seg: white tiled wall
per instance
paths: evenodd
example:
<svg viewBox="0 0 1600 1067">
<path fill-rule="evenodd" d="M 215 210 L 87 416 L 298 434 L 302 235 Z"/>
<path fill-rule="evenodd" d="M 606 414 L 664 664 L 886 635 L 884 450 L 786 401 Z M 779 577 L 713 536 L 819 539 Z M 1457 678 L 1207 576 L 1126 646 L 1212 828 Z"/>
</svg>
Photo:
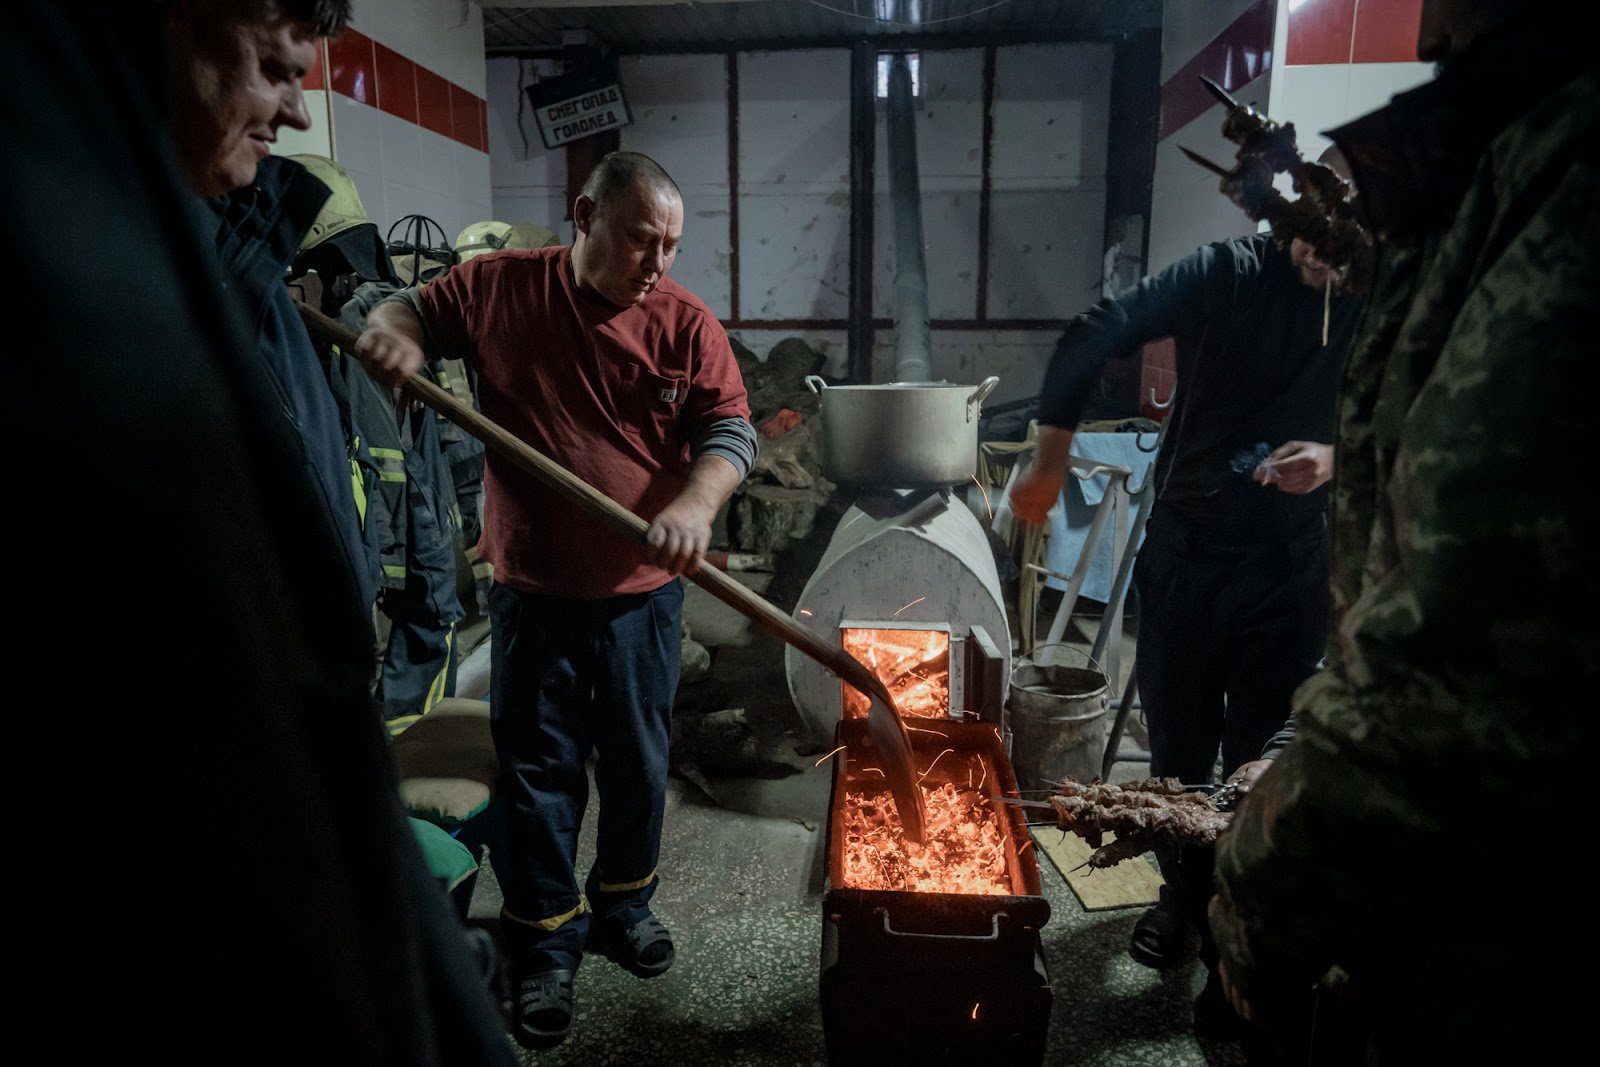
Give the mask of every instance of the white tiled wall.
<svg viewBox="0 0 1600 1067">
<path fill-rule="evenodd" d="M 1257 0 L 1166 0 L 1163 12 L 1162 37 L 1161 82 L 1165 83 L 1219 34 L 1254 4 Z M 1281 0 L 1279 8 L 1286 8 L 1288 0 Z"/>
<path fill-rule="evenodd" d="M 351 173 L 369 216 L 385 235 L 402 216 L 419 213 L 437 222 L 450 242 L 467 224 L 492 217 L 489 155 L 330 90 L 306 93 L 313 124 L 310 132 L 281 131 L 276 151 L 286 154 L 312 153 L 332 156 Z M 350 26 L 481 98 L 487 89 L 481 8 L 458 0 L 357 0 Z"/>
<path fill-rule="evenodd" d="M 1270 112 L 1276 120 L 1295 123 L 1298 145 L 1306 158 L 1315 158 L 1331 143 L 1321 134 L 1385 105 L 1394 95 L 1432 79 L 1434 65 L 1420 62 L 1386 62 L 1382 63 L 1331 64 L 1280 66 L 1272 89 Z M 1275 17 L 1275 53 L 1287 57 L 1291 5 L 1280 4 Z M 1364 13 L 1358 5 L 1352 16 L 1400 18 L 1399 9 L 1382 8 Z"/>
<path fill-rule="evenodd" d="M 1075 315 L 1097 299 L 1104 246 L 1104 214 L 1112 49 L 1106 44 L 1026 46 L 996 50 L 988 296 L 990 318 L 1065 318 Z"/>
<path fill-rule="evenodd" d="M 558 74 L 558 66 L 549 60 L 489 59 L 487 66 L 488 127 L 493 218 L 510 223 L 531 222 L 556 232 L 565 244 L 571 241 L 571 226 L 565 219 L 571 207 L 565 203 L 566 157 L 565 149 L 546 150 L 524 89 L 541 78 Z"/>
<path fill-rule="evenodd" d="M 843 50 L 746 53 L 739 55 L 739 241 L 741 318 L 840 319 L 847 315 L 849 187 L 849 53 Z"/>
<path fill-rule="evenodd" d="M 932 379 L 963 383 L 975 383 L 992 374 L 1001 380 L 985 403 L 994 404 L 1031 397 L 1038 393 L 1050 355 L 1060 334 L 1058 330 L 937 330 L 932 333 Z M 892 331 L 880 331 L 875 336 L 873 355 L 874 381 L 891 381 L 895 360 Z"/>
<path fill-rule="evenodd" d="M 1105 165 L 1112 49 L 1105 45 L 1040 45 L 997 49 L 992 181 L 989 317 L 1063 319 L 1094 301 L 1102 251 Z M 849 156 L 849 53 L 841 49 L 738 54 L 739 315 L 741 319 L 843 320 L 848 314 Z M 724 55 L 624 57 L 618 71 L 635 121 L 621 131 L 621 145 L 657 157 L 683 188 L 687 200 L 685 245 L 672 274 L 724 318 L 732 313 L 728 226 L 727 59 Z M 982 179 L 983 52 L 972 49 L 923 53 L 916 122 L 930 311 L 936 319 L 977 317 L 979 205 Z M 532 61 L 495 59 L 487 72 L 494 214 L 507 221 L 565 215 L 565 151 L 544 149 L 522 88 L 555 69 Z M 976 380 L 991 372 L 1002 375 L 1001 397 L 1035 391 L 1057 331 L 935 331 L 935 373 Z M 885 118 L 880 104 L 876 161 L 874 299 L 877 316 L 892 316 L 894 258 Z M 828 353 L 832 374 L 844 371 L 844 333 L 824 330 L 801 334 Z M 750 331 L 750 345 L 761 353 L 790 331 Z M 875 337 L 880 354 L 890 351 L 892 330 Z M 546 222 L 568 239 L 571 227 Z"/>
<path fill-rule="evenodd" d="M 1208 242 L 1257 231 L 1257 226 L 1219 194 L 1217 178 L 1182 155 L 1181 145 L 1227 167 L 1233 163 L 1237 147 L 1223 137 L 1220 131 L 1224 110 L 1220 103 L 1165 137 L 1157 146 L 1152 191 L 1148 272 L 1158 272 Z M 1162 28 L 1161 81 L 1166 83 L 1255 4 L 1256 0 L 1166 0 Z M 1239 100 L 1268 109 L 1281 47 L 1281 38 L 1274 47 L 1273 66 L 1234 92 Z"/>
<path fill-rule="evenodd" d="M 683 193 L 685 214 L 684 239 L 670 276 L 693 292 L 715 312 L 726 317 L 730 306 L 729 201 L 727 127 L 728 59 L 721 55 L 629 57 L 620 63 L 619 74 L 634 120 L 620 132 L 621 148 L 650 155 L 668 171 Z"/>
<path fill-rule="evenodd" d="M 1352 67 L 1346 99 L 1345 114 L 1336 118 L 1338 122 L 1347 121 L 1383 106 L 1395 95 L 1431 80 L 1435 74 L 1433 64 L 1414 62 L 1392 63 L 1367 63 Z"/>
<path fill-rule="evenodd" d="M 1210 241 L 1257 232 L 1258 226 L 1220 194 L 1218 178 L 1183 155 L 1179 147 L 1186 147 L 1224 166 L 1232 166 L 1238 148 L 1220 134 L 1225 108 L 1219 103 L 1157 144 L 1152 195 L 1148 272 L 1158 272 Z M 1241 87 L 1234 96 L 1264 108 L 1275 74 L 1271 71 Z"/>
<path fill-rule="evenodd" d="M 486 84 L 482 9 L 479 4 L 456 0 L 355 0 L 351 24 L 365 34 L 481 98 L 485 96 Z"/>
<path fill-rule="evenodd" d="M 1274 86 L 1271 113 L 1275 119 L 1294 123 L 1301 152 L 1308 158 L 1315 158 L 1330 143 L 1321 133 L 1385 105 L 1392 96 L 1431 79 L 1433 72 L 1432 64 L 1416 62 L 1312 65 L 1291 66 L 1280 69 Z"/>
<path fill-rule="evenodd" d="M 279 129 L 273 150 L 275 154 L 291 155 L 298 154 L 309 154 L 331 157 L 333 149 L 332 138 L 333 127 L 329 110 L 333 105 L 332 97 L 337 95 L 327 90 L 312 90 L 304 93 L 306 107 L 312 121 L 312 128 L 303 132 L 286 126 Z"/>
<path fill-rule="evenodd" d="M 1432 66 L 1420 63 L 1373 63 L 1283 66 L 1290 4 L 1277 4 L 1272 68 L 1234 93 L 1237 98 L 1266 111 L 1274 120 L 1294 123 L 1300 150 L 1307 158 L 1314 158 L 1329 144 L 1322 132 L 1385 104 L 1392 95 L 1431 78 Z M 1192 163 L 1179 150 L 1182 145 L 1226 166 L 1233 163 L 1237 149 L 1219 133 L 1224 110 L 1219 104 L 1158 143 L 1153 187 L 1149 269 L 1162 269 L 1204 243 L 1232 235 L 1254 232 L 1258 227 L 1219 194 L 1216 177 Z M 1250 6 L 1254 0 L 1167 0 L 1164 8 L 1162 78 L 1165 83 Z"/>
</svg>

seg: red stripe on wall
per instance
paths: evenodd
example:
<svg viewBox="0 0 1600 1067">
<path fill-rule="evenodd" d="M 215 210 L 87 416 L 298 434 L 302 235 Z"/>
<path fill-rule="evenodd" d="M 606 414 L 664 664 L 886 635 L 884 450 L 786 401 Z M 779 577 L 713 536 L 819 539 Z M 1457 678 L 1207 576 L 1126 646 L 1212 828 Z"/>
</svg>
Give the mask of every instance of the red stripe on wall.
<svg viewBox="0 0 1600 1067">
<path fill-rule="evenodd" d="M 451 106 L 451 136 L 459 142 L 470 147 L 478 148 L 480 127 L 476 99 L 472 94 L 463 88 L 448 82 L 449 86 Z"/>
<path fill-rule="evenodd" d="M 354 30 L 348 29 L 329 43 L 329 80 L 334 90 L 361 103 L 376 107 L 375 64 L 372 40 Z"/>
<path fill-rule="evenodd" d="M 1253 80 L 1271 68 L 1274 30 L 1274 5 L 1272 0 L 1258 0 L 1162 85 L 1160 138 L 1165 138 L 1204 113 L 1217 102 L 1198 79 L 1204 74 L 1231 92 Z"/>
<path fill-rule="evenodd" d="M 1304 0 L 1289 7 L 1285 63 L 1289 65 L 1321 65 L 1380 62 L 1416 62 L 1415 47 L 1420 20 L 1422 0 Z"/>
<path fill-rule="evenodd" d="M 379 43 L 375 47 L 378 105 L 382 111 L 411 123 L 418 122 L 417 94 L 414 63 L 399 53 Z"/>
<path fill-rule="evenodd" d="M 305 91 L 330 88 L 347 97 L 487 153 L 487 101 L 353 29 L 347 28 L 339 37 L 327 42 L 327 72 L 320 60 L 301 83 Z"/>
<path fill-rule="evenodd" d="M 1290 3 L 1288 13 L 1288 28 L 1284 63 L 1292 65 L 1344 64 L 1350 62 L 1351 44 L 1358 0 L 1304 0 L 1298 4 Z"/>
<path fill-rule="evenodd" d="M 419 65 L 416 70 L 418 106 L 418 122 L 425 128 L 448 137 L 453 136 L 450 111 L 451 84 L 445 79 Z"/>
<path fill-rule="evenodd" d="M 1359 0 L 1355 17 L 1351 61 L 1355 63 L 1384 62 L 1416 62 L 1416 44 L 1420 24 L 1422 0 Z"/>
</svg>

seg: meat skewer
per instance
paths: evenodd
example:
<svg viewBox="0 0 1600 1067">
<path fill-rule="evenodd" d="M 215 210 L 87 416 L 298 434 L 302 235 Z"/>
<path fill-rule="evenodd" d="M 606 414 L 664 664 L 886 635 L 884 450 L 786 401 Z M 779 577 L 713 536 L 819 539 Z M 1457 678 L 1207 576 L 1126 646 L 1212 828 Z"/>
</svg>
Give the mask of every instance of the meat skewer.
<svg viewBox="0 0 1600 1067">
<path fill-rule="evenodd" d="M 1150 778 L 1118 785 L 1097 781 L 1085 784 L 1067 779 L 1047 801 L 1018 801 L 1012 798 L 995 798 L 1006 804 L 1053 811 L 1058 828 L 1077 834 L 1096 850 L 1086 864 L 1100 870 L 1151 850 L 1161 844 L 1180 845 L 1185 844 L 1212 845 L 1229 823 L 1230 813 L 1218 809 L 1219 800 L 1187 788 L 1175 778 Z M 1113 832 L 1117 839 L 1105 844 L 1103 834 Z"/>
<path fill-rule="evenodd" d="M 1364 291 L 1370 279 L 1373 257 L 1372 238 L 1358 222 L 1353 189 L 1336 173 L 1325 165 L 1300 158 L 1293 123 L 1280 124 L 1234 98 L 1215 82 L 1202 76 L 1206 89 L 1228 108 L 1222 127 L 1223 135 L 1239 146 L 1234 167 L 1227 169 L 1185 148 L 1181 149 L 1190 159 L 1221 177 L 1220 191 L 1254 220 L 1268 222 L 1275 243 L 1286 247 L 1295 237 L 1310 243 L 1319 259 L 1330 267 L 1334 288 L 1354 292 Z M 1272 185 L 1276 173 L 1287 173 L 1292 180 L 1296 199 L 1287 199 Z"/>
</svg>

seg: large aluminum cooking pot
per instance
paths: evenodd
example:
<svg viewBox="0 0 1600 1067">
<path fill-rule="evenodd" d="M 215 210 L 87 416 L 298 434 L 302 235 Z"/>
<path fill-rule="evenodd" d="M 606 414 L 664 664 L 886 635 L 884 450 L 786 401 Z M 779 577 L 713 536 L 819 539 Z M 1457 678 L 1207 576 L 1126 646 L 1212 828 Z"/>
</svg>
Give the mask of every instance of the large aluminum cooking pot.
<svg viewBox="0 0 1600 1067">
<path fill-rule="evenodd" d="M 970 480 L 976 472 L 978 417 L 982 401 L 1000 380 L 992 375 L 976 386 L 942 382 L 893 383 L 881 385 L 830 386 L 813 374 L 805 382 L 820 398 L 823 470 L 828 479 L 841 485 L 876 488 L 916 488 L 952 485 Z"/>
</svg>

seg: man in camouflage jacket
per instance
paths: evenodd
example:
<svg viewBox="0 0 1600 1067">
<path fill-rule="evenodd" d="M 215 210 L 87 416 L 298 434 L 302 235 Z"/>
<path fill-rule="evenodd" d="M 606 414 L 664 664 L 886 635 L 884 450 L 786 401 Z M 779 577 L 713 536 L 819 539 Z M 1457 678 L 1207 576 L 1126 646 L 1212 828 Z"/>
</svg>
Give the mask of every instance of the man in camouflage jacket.
<svg viewBox="0 0 1600 1067">
<path fill-rule="evenodd" d="M 1523 1061 L 1533 1043 L 1584 1025 L 1576 971 L 1594 937 L 1581 882 L 1563 899 L 1554 860 L 1588 835 L 1577 800 L 1596 742 L 1600 522 L 1586 475 L 1596 352 L 1591 311 L 1600 279 L 1600 77 L 1569 22 L 1570 7 L 1435 0 L 1425 4 L 1418 56 L 1442 61 L 1438 79 L 1330 135 L 1348 157 L 1379 247 L 1376 283 L 1346 370 L 1332 514 L 1332 636 L 1326 664 L 1295 696 L 1295 738 L 1248 795 L 1219 846 L 1211 919 L 1235 1006 L 1261 1023 L 1282 1019 L 1295 994 L 1341 973 L 1384 1063 Z"/>
</svg>

